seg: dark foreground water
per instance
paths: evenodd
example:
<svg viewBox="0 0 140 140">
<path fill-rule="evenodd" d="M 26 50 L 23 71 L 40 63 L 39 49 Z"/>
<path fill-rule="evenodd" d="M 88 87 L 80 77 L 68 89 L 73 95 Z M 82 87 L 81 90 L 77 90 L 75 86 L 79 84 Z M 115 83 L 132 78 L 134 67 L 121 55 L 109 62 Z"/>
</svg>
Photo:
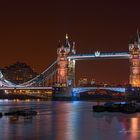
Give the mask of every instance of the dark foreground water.
<svg viewBox="0 0 140 140">
<path fill-rule="evenodd" d="M 140 140 L 140 113 L 135 114 L 131 115 L 119 113 L 96 113 L 92 112 L 92 108 L 93 102 L 80 101 L 68 102 L 48 101 L 44 102 L 30 101 L 29 102 L 23 101 L 13 102 L 15 101 L 0 101 L 0 112 L 7 112 L 10 108 L 21 107 L 31 107 L 38 111 L 38 115 L 34 117 L 30 118 L 18 117 L 20 118 L 3 116 L 0 120 L 0 140 Z"/>
</svg>

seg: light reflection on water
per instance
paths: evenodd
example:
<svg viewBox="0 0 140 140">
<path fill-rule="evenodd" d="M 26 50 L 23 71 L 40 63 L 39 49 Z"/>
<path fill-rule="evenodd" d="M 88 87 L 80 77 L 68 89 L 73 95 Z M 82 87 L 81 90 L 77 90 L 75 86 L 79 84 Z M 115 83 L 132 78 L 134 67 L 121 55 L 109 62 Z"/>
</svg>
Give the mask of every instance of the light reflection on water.
<svg viewBox="0 0 140 140">
<path fill-rule="evenodd" d="M 74 102 L 62 102 L 48 101 L 44 102 L 28 101 L 27 102 L 23 101 L 13 102 L 15 101 L 0 101 L 0 112 L 6 112 L 11 108 L 20 107 L 18 108 L 27 107 L 31 107 L 38 111 L 38 115 L 33 117 L 23 118 L 25 117 L 11 117 L 3 116 L 0 120 L 0 140 L 33 140 L 31 139 L 38 140 L 136 140 L 140 139 L 140 113 L 133 114 L 111 113 L 98 113 L 92 112 L 92 108 L 93 102 L 78 101 Z"/>
</svg>

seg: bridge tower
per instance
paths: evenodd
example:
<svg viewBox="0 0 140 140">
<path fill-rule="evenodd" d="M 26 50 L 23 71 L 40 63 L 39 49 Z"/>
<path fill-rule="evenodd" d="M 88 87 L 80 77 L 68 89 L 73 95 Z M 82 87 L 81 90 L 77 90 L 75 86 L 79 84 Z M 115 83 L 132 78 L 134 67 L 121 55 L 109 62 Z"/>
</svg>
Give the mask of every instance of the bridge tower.
<svg viewBox="0 0 140 140">
<path fill-rule="evenodd" d="M 59 48 L 57 50 L 57 70 L 58 68 L 57 77 L 57 84 L 59 84 L 63 87 L 74 86 L 75 80 L 75 61 L 73 60 L 68 60 L 68 58 L 67 57 L 73 54 L 75 54 L 75 43 L 73 43 L 72 48 L 70 43 L 69 40 L 67 33 L 65 39 L 65 40 L 63 45 L 62 46 L 59 42 Z"/>
<path fill-rule="evenodd" d="M 68 63 L 68 86 L 70 86 L 74 87 L 75 85 L 75 60 L 70 60 L 69 58 Z M 72 45 L 71 51 L 69 55 L 72 55 L 76 53 L 75 46 L 75 42 L 73 42 L 73 47 Z"/>
<path fill-rule="evenodd" d="M 137 29 L 137 34 L 134 41 L 129 44 L 130 58 L 130 73 L 129 82 L 131 86 L 136 87 L 140 87 L 140 38 L 138 30 Z"/>
</svg>

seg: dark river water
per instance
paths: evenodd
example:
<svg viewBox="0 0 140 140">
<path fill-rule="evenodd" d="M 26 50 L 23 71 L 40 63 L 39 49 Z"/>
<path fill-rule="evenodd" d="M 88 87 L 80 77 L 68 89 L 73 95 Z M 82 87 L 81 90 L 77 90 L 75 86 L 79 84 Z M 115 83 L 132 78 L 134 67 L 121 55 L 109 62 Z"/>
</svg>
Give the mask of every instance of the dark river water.
<svg viewBox="0 0 140 140">
<path fill-rule="evenodd" d="M 0 112 L 6 112 L 11 108 L 15 108 L 19 107 L 20 108 L 24 107 L 27 108 L 31 107 L 35 109 L 38 113 L 38 115 L 31 118 L 23 117 L 17 117 L 19 118 L 13 117 L 3 116 L 0 120 L 0 140 L 140 140 L 140 113 L 133 114 L 111 113 L 96 113 L 92 111 L 92 107 L 95 102 L 79 101 L 70 102 L 48 101 L 6 101 L 0 100 Z"/>
</svg>

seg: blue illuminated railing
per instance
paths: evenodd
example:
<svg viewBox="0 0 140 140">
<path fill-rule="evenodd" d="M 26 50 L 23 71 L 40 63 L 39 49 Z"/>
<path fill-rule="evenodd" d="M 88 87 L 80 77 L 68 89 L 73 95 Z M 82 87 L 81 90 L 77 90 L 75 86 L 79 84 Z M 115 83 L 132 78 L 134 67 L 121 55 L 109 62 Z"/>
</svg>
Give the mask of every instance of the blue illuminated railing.
<svg viewBox="0 0 140 140">
<path fill-rule="evenodd" d="M 92 90 L 94 90 L 99 89 L 97 90 L 101 89 L 113 91 L 124 93 L 126 92 L 126 88 L 122 87 L 75 87 L 77 88 L 73 88 L 73 93 L 75 94 L 79 94 L 80 92 L 84 92 Z"/>
</svg>

